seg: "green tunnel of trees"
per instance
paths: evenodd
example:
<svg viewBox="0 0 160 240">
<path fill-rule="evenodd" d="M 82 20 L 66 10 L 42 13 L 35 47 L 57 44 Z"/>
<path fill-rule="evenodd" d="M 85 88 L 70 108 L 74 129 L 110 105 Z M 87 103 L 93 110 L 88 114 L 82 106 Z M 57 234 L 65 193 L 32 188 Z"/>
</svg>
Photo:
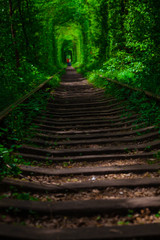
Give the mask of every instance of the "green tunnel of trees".
<svg viewBox="0 0 160 240">
<path fill-rule="evenodd" d="M 1 76 L 0 99 L 1 110 L 32 89 L 47 78 L 55 73 L 60 69 L 66 66 L 65 60 L 68 54 L 71 56 L 73 66 L 79 67 L 85 71 L 95 71 L 107 77 L 121 81 L 133 86 L 152 91 L 152 92 L 159 95 L 160 86 L 160 2 L 156 0 L 71 0 L 73 1 L 61 0 L 0 0 L 0 7 L 1 18 L 0 25 L 1 30 L 0 53 Z"/>
</svg>

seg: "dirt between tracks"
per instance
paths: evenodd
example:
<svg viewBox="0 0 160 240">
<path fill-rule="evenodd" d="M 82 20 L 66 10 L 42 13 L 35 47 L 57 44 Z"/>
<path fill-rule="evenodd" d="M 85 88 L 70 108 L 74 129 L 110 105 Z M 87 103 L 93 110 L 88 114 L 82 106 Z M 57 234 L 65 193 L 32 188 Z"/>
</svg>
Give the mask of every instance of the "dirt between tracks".
<svg viewBox="0 0 160 240">
<path fill-rule="evenodd" d="M 133 143 L 135 145 L 133 146 L 138 146 L 146 143 L 147 146 L 148 140 L 142 141 L 134 142 L 134 139 L 133 142 L 128 142 L 130 141 L 123 143 L 122 139 L 118 140 L 120 141 L 114 142 L 112 144 L 112 140 L 111 143 L 104 143 L 88 144 L 81 144 L 71 145 L 73 144 L 67 145 L 59 145 L 57 142 L 57 146 L 53 145 L 49 146 L 47 149 L 61 150 L 66 149 L 84 149 L 82 148 L 87 149 L 99 149 L 107 147 L 108 149 L 108 147 L 112 147 L 121 146 L 122 144 L 122 143 L 126 145 L 124 146 L 132 146 Z M 125 149 L 123 150 L 127 152 L 127 149 Z M 131 153 L 136 151 L 130 151 Z M 43 148 L 45 148 L 44 146 Z"/>
<path fill-rule="evenodd" d="M 160 223 L 160 212 L 151 212 L 150 209 L 146 208 L 139 211 L 128 210 L 127 214 L 118 215 L 120 214 L 101 214 L 103 215 L 98 214 L 88 217 L 79 217 L 57 216 L 38 216 L 38 214 L 34 213 L 25 217 L 21 216 L 21 217 L 15 215 L 10 216 L 9 214 L 4 212 L 4 213 L 0 215 L 0 223 L 10 223 L 8 224 L 14 223 L 14 225 L 24 225 L 32 227 L 42 228 L 53 229 L 64 229 L 69 228 L 73 229 L 83 227 L 96 227 L 122 225 L 144 224 L 155 223 Z"/>
<path fill-rule="evenodd" d="M 112 127 L 103 126 L 91 125 L 91 128 L 84 128 L 79 126 L 75 127 L 73 126 L 68 128 L 62 127 L 60 127 L 56 129 L 54 129 L 54 127 L 49 130 L 47 127 L 47 129 L 43 128 L 45 127 L 39 126 L 39 129 L 38 129 L 40 133 L 49 133 L 53 135 L 54 133 L 55 130 L 56 132 L 56 134 L 70 134 L 72 133 L 77 134 L 81 134 L 83 132 L 85 134 L 92 132 L 92 133 L 96 133 L 100 131 L 101 129 L 106 130 L 108 130 L 109 133 L 116 132 L 118 131 L 117 127 L 115 126 L 111 128 Z M 135 127 L 135 125 L 128 125 L 126 124 L 120 127 L 119 127 L 120 132 L 126 132 L 128 130 L 136 130 Z M 138 132 L 138 129 L 137 130 Z"/>
<path fill-rule="evenodd" d="M 132 165 L 137 164 L 146 164 L 148 160 L 149 161 L 153 163 L 154 163 L 158 162 L 156 160 L 152 158 L 147 159 L 133 159 L 131 158 L 127 160 L 109 160 L 105 161 L 87 162 L 88 161 L 80 162 L 73 162 L 72 160 L 68 161 L 64 161 L 63 163 L 52 163 L 55 161 L 50 161 L 46 163 L 37 161 L 33 161 L 32 165 L 34 166 L 38 166 L 48 168 L 60 169 L 67 168 L 80 167 L 78 168 L 85 167 L 101 167 L 118 166 Z"/>
<path fill-rule="evenodd" d="M 21 177 L 17 177 L 13 179 L 19 180 L 39 183 L 46 184 L 57 184 L 59 185 L 70 182 L 73 183 L 80 183 L 86 181 L 93 182 L 98 181 L 102 181 L 107 179 L 111 180 L 116 179 L 129 179 L 146 178 L 155 178 L 160 177 L 160 171 L 156 171 L 158 172 L 147 172 L 138 174 L 132 173 L 122 173 L 114 174 L 96 175 L 86 176 L 82 174 L 83 175 L 73 175 L 75 176 L 70 175 L 66 177 L 52 176 L 42 175 L 38 176 L 26 176 L 25 178 Z"/>
<path fill-rule="evenodd" d="M 107 187 L 107 188 L 103 190 L 95 189 L 97 188 L 90 190 L 86 191 L 82 190 L 76 193 L 70 193 L 72 192 L 64 193 L 58 193 L 50 194 L 52 193 L 44 194 L 34 194 L 27 192 L 19 193 L 11 191 L 9 191 L 4 194 L 0 194 L 0 199 L 9 199 L 7 198 L 14 199 L 26 199 L 26 197 L 29 199 L 34 201 L 51 202 L 70 201 L 70 200 L 74 201 L 79 200 L 90 200 L 111 199 L 130 198 L 147 197 L 151 197 L 160 196 L 160 187 L 157 188 L 153 187 L 148 188 L 148 187 L 125 188 Z"/>
</svg>

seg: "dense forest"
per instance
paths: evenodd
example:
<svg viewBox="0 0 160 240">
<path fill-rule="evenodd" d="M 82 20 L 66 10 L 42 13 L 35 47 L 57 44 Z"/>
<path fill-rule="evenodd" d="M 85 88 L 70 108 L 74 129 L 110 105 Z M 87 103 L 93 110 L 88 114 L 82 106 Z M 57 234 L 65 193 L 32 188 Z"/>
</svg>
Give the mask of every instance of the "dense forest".
<svg viewBox="0 0 160 240">
<path fill-rule="evenodd" d="M 4 0 L 0 0 L 1 29 L 0 52 L 0 193 L 0 239 L 48 240 L 53 239 L 57 240 L 126 239 L 160 239 L 160 59 L 160 0 Z"/>
<path fill-rule="evenodd" d="M 129 85 L 151 91 L 155 94 L 159 95 L 160 87 L 159 83 L 160 73 L 160 1 L 152 0 L 74 0 L 70 1 L 62 0 L 1 0 L 0 8 L 1 16 L 0 26 L 1 28 L 0 60 L 1 68 L 1 77 L 0 100 L 1 110 L 32 89 L 47 78 L 55 73 L 60 69 L 66 66 L 66 56 L 70 55 L 74 66 L 79 68 L 84 72 L 90 71 L 92 75 L 98 74 L 127 83 Z"/>
</svg>

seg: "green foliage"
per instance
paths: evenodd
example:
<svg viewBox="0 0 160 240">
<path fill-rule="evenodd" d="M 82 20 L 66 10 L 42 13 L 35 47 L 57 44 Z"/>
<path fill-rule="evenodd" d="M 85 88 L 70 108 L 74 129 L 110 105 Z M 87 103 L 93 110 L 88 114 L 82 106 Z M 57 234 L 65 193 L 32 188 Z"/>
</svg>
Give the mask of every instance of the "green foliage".
<svg viewBox="0 0 160 240">
<path fill-rule="evenodd" d="M 40 10 L 37 6 L 33 1 L 23 0 L 11 0 L 7 1 L 3 0 L 1 1 L 0 12 L 2 17 L 0 22 L 0 26 L 2 33 L 0 48 L 0 65 L 1 69 L 0 77 L 1 81 L 0 96 L 0 111 L 40 84 L 42 82 L 50 75 L 53 75 L 59 69 L 53 60 L 57 57 L 53 51 L 53 34 L 52 29 L 47 30 L 48 24 L 44 26 L 44 22 L 41 21 L 41 17 Z M 50 42 L 43 41 L 49 38 Z"/>
<path fill-rule="evenodd" d="M 160 55 L 159 49 L 160 45 L 160 3 L 152 0 L 140 0 L 136 1 L 132 0 L 87 0 L 89 1 L 81 0 L 66 1 L 54 0 L 49 1 L 41 0 L 30 1 L 28 0 L 12 0 L 8 1 L 2 0 L 0 11 L 2 16 L 2 21 L 0 25 L 3 37 L 1 41 L 0 49 L 2 53 L 0 56 L 0 65 L 4 71 L 1 71 L 2 87 L 0 91 L 0 101 L 2 109 L 26 92 L 38 85 L 46 76 L 51 75 L 59 69 L 57 68 L 66 66 L 65 61 L 67 55 L 71 55 L 73 65 L 77 67 L 81 66 L 82 71 L 90 71 L 98 69 L 100 73 L 104 75 L 143 89 L 150 90 L 155 93 L 159 94 L 160 89 L 159 85 L 160 69 L 159 59 Z M 12 7 L 8 4 L 12 2 Z"/>
<path fill-rule="evenodd" d="M 63 70 L 60 75 L 55 75 L 54 78 L 53 78 L 48 82 L 47 87 L 47 91 L 50 90 L 52 90 L 59 86 L 61 80 L 60 76 L 66 72 Z"/>
<path fill-rule="evenodd" d="M 20 170 L 16 165 L 18 161 L 18 160 L 15 156 L 11 155 L 11 154 L 13 150 L 14 146 L 10 146 L 12 147 L 9 149 L 7 149 L 4 145 L 0 145 L 0 180 L 5 176 L 11 175 L 15 175 L 20 174 L 21 171 Z"/>
<path fill-rule="evenodd" d="M 104 88 L 105 86 L 105 81 L 95 73 L 97 72 L 96 71 L 92 72 L 92 73 L 88 75 L 87 79 L 88 79 L 90 83 L 95 84 L 93 85 L 100 88 Z"/>
<path fill-rule="evenodd" d="M 12 195 L 13 198 L 20 200 L 25 200 L 38 201 L 38 198 L 31 196 L 29 192 L 20 193 L 18 192 L 13 192 Z"/>
<path fill-rule="evenodd" d="M 144 93 L 140 92 L 133 91 L 124 87 L 122 87 L 116 84 L 110 82 L 106 80 L 106 78 L 99 77 L 99 70 L 97 70 L 90 73 L 88 73 L 87 77 L 91 83 L 95 86 L 100 88 L 104 88 L 107 95 L 111 95 L 116 97 L 117 99 L 122 100 L 127 100 L 129 110 L 134 110 L 140 114 L 138 122 L 144 122 L 148 125 L 156 124 L 158 128 L 159 126 L 160 128 L 160 113 L 159 102 L 146 96 Z"/>
<path fill-rule="evenodd" d="M 154 215 L 158 218 L 160 218 L 160 211 L 157 211 L 159 212 Z"/>
<path fill-rule="evenodd" d="M 135 1 L 133 0 L 118 0 L 114 1 L 110 0 L 103 0 L 99 1 L 95 1 L 98 5 L 96 8 L 96 14 L 92 8 L 92 13 L 90 18 L 94 18 L 97 24 L 91 24 L 90 28 L 93 33 L 94 30 L 94 37 L 93 42 L 87 43 L 92 46 L 96 46 L 97 54 L 98 58 L 95 58 L 93 64 L 91 60 L 86 62 L 82 69 L 82 72 L 87 71 L 93 71 L 93 69 L 97 69 L 101 75 L 126 83 L 132 86 L 151 91 L 159 95 L 160 91 L 159 79 L 160 77 L 159 51 L 160 41 L 160 5 L 157 1 L 142 0 Z M 99 34 L 95 28 L 95 25 L 98 26 Z M 93 15 L 100 16 L 97 18 Z"/>
<path fill-rule="evenodd" d="M 5 176 L 12 175 L 16 175 L 20 173 L 20 171 L 18 167 L 17 168 L 17 164 L 27 164 L 25 165 L 31 164 L 30 162 L 26 161 L 19 157 L 14 157 L 16 156 L 12 153 L 15 152 L 19 148 L 22 140 L 27 135 L 31 137 L 29 134 L 30 130 L 30 128 L 35 128 L 35 124 L 32 124 L 33 119 L 37 116 L 37 112 L 39 115 L 41 111 L 45 109 L 47 104 L 47 100 L 50 96 L 49 90 L 54 88 L 52 87 L 54 87 L 58 86 L 60 79 L 57 75 L 51 82 L 50 85 L 46 86 L 46 89 L 40 91 L 33 95 L 33 96 L 29 101 L 22 104 L 14 110 L 11 113 L 5 120 L 3 123 L 3 128 L 0 129 L 0 135 L 2 144 L 0 146 L 0 175 L 2 179 Z"/>
<path fill-rule="evenodd" d="M 33 96 L 29 101 L 24 103 L 20 105 L 14 110 L 11 113 L 5 120 L 4 123 L 5 128 L 10 135 L 10 136 L 8 140 L 18 139 L 16 140 L 19 141 L 24 137 L 24 133 L 26 136 L 26 127 L 30 125 L 33 120 L 33 118 L 37 116 L 37 112 L 38 113 L 46 108 L 47 100 L 50 96 L 49 92 L 42 90 L 33 95 Z M 47 90 L 49 89 L 48 87 Z"/>
</svg>

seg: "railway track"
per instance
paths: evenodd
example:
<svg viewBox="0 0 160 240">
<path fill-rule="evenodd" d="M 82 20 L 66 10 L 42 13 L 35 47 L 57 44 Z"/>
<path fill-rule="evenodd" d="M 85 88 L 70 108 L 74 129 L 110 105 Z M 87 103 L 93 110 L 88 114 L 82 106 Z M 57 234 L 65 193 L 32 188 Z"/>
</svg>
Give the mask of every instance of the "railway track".
<svg viewBox="0 0 160 240">
<path fill-rule="evenodd" d="M 105 96 L 104 91 L 93 87 L 79 74 L 70 66 L 62 79 L 61 85 L 54 94 L 55 100 L 50 99 L 46 110 L 34 120 L 36 128 L 31 130 L 33 137 L 24 139 L 23 146 L 14 154 L 28 161 L 29 165 L 20 165 L 22 174 L 15 178 L 5 178 L 0 185 L 1 190 L 0 211 L 0 239 L 24 239 L 29 240 L 48 239 L 66 240 L 125 239 L 159 239 L 160 235 L 160 175 L 159 154 L 160 143 L 159 132 L 155 126 L 146 126 L 145 123 L 139 121 L 139 115 L 127 109 L 127 102 L 119 102 L 113 97 Z"/>
</svg>

